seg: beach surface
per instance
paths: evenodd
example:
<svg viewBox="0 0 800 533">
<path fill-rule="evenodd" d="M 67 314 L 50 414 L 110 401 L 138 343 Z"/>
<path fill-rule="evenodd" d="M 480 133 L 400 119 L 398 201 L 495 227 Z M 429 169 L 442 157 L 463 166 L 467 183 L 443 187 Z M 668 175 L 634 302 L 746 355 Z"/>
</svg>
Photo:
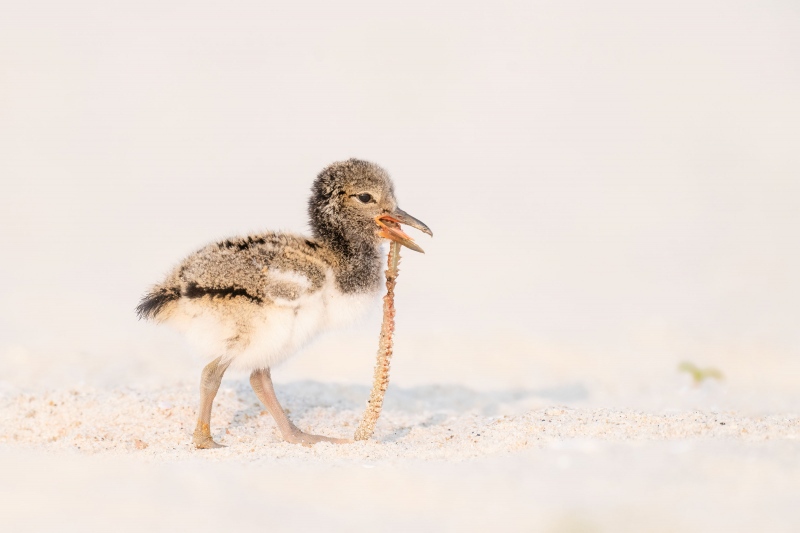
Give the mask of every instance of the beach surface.
<svg viewBox="0 0 800 533">
<path fill-rule="evenodd" d="M 241 530 L 413 530 L 598 532 L 603 531 L 796 531 L 800 524 L 796 511 L 800 489 L 800 419 L 792 391 L 781 390 L 776 381 L 771 395 L 728 380 L 707 379 L 699 383 L 673 367 L 659 384 L 613 380 L 571 381 L 548 387 L 491 388 L 449 384 L 391 385 L 373 440 L 343 445 L 321 443 L 309 448 L 282 442 L 274 423 L 241 375 L 225 379 L 213 407 L 212 434 L 226 448 L 196 451 L 191 442 L 198 398 L 197 385 L 187 379 L 156 385 L 146 382 L 147 364 L 138 377 L 131 367 L 116 373 L 132 377 L 130 385 L 117 384 L 107 373 L 94 381 L 85 371 L 79 385 L 37 387 L 32 380 L 22 389 L 6 383 L 0 399 L 0 463 L 5 473 L 0 492 L 4 505 L 4 520 L 15 531 L 165 531 L 189 528 L 194 531 Z M 307 432 L 351 438 L 369 395 L 369 379 L 358 384 L 297 378 L 331 355 L 316 350 L 287 367 L 275 388 L 291 418 Z M 529 363 L 548 375 L 547 352 Z M 413 382 L 400 365 L 398 381 Z M 185 371 L 197 363 L 187 358 Z M 561 353 L 557 364 L 569 365 Z"/>
</svg>

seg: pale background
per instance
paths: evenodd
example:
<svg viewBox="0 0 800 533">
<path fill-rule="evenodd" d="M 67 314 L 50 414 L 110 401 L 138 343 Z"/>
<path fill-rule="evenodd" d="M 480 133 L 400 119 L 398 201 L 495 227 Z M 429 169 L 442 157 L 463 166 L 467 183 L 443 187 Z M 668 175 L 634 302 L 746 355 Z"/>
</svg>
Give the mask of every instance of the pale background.
<svg viewBox="0 0 800 533">
<path fill-rule="evenodd" d="M 426 256 L 405 252 L 398 288 L 398 324 L 392 388 L 445 384 L 492 391 L 555 390 L 554 399 L 658 408 L 694 404 L 671 393 L 683 386 L 676 368 L 683 360 L 718 368 L 726 377 L 713 403 L 752 411 L 798 409 L 800 401 L 800 4 L 794 1 L 393 2 L 74 2 L 0 0 L 0 388 L 15 391 L 47 387 L 194 384 L 201 366 L 178 335 L 136 319 L 133 310 L 141 295 L 182 257 L 213 239 L 264 229 L 306 230 L 305 202 L 312 179 L 329 162 L 354 157 L 376 161 L 392 173 L 402 208 L 429 224 L 436 237 L 418 236 Z M 379 319 L 376 313 L 356 329 L 330 336 L 275 372 L 277 382 L 370 383 Z"/>
<path fill-rule="evenodd" d="M 5 2 L 0 13 L 0 211 L 3 293 L 0 309 L 0 351 L 4 358 L 60 360 L 81 353 L 111 368 L 158 364 L 144 353 L 169 357 L 183 342 L 136 320 L 132 311 L 141 294 L 183 256 L 216 237 L 270 228 L 306 231 L 305 201 L 312 178 L 329 162 L 354 156 L 379 162 L 393 174 L 402 206 L 434 228 L 435 239 L 420 238 L 426 257 L 407 252 L 399 288 L 399 347 L 416 337 L 437 343 L 412 369 L 397 361 L 397 380 L 446 381 L 461 347 L 502 345 L 499 350 L 470 358 L 454 379 L 527 382 L 518 359 L 537 357 L 525 344 L 615 366 L 616 361 L 663 359 L 669 370 L 682 359 L 725 366 L 725 358 L 785 357 L 796 373 L 800 347 L 800 11 L 795 2 L 691 2 L 532 2 L 363 4 L 222 2 Z M 322 357 L 319 344 L 303 360 L 315 360 L 302 371 L 320 378 L 343 358 L 356 358 L 369 369 L 372 354 Z M 347 335 L 372 343 L 377 327 L 362 327 Z"/>
</svg>

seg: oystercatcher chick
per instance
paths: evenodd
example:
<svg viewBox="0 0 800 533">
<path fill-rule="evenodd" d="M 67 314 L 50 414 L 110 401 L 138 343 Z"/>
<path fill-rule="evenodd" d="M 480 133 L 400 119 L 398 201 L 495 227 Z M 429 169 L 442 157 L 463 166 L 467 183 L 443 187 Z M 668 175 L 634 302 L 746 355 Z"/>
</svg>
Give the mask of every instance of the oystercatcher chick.
<svg viewBox="0 0 800 533">
<path fill-rule="evenodd" d="M 387 172 L 377 165 L 366 161 L 351 159 L 330 165 L 316 177 L 308 205 L 312 237 L 280 232 L 269 232 L 233 238 L 211 244 L 188 256 L 159 284 L 153 287 L 136 308 L 139 317 L 169 324 L 184 332 L 210 361 L 201 373 L 199 417 L 193 436 L 194 444 L 200 449 L 221 447 L 211 438 L 210 427 L 212 404 L 226 369 L 233 368 L 250 371 L 250 385 L 275 421 L 282 436 L 288 442 L 310 445 L 320 441 L 343 443 L 351 440 L 308 434 L 302 431 L 287 417 L 276 396 L 271 378 L 271 368 L 291 356 L 322 332 L 351 323 L 371 307 L 381 292 L 383 252 L 380 245 L 388 238 L 418 252 L 423 251 L 399 226 L 405 224 L 432 235 L 428 226 L 398 208 L 392 181 Z"/>
</svg>

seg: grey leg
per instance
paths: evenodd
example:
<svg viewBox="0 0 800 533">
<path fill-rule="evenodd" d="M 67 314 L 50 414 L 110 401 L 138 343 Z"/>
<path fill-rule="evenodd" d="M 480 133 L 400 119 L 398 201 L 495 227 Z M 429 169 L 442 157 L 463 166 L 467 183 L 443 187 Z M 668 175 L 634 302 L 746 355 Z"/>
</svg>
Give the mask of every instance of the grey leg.
<svg viewBox="0 0 800 533">
<path fill-rule="evenodd" d="M 285 413 L 276 396 L 272 382 L 270 369 L 253 371 L 250 378 L 251 386 L 260 400 L 274 419 L 283 438 L 288 442 L 301 444 L 305 446 L 310 446 L 318 442 L 348 443 L 353 441 L 349 439 L 341 439 L 309 434 L 305 433 L 295 426 Z"/>
<path fill-rule="evenodd" d="M 201 394 L 200 408 L 197 425 L 193 435 L 193 441 L 198 449 L 202 449 L 219 448 L 223 446 L 213 441 L 210 432 L 210 421 L 213 401 L 219 388 L 224 373 L 230 364 L 230 362 L 220 363 L 222 357 L 219 357 L 207 365 L 203 370 L 201 374 L 200 394 Z"/>
</svg>

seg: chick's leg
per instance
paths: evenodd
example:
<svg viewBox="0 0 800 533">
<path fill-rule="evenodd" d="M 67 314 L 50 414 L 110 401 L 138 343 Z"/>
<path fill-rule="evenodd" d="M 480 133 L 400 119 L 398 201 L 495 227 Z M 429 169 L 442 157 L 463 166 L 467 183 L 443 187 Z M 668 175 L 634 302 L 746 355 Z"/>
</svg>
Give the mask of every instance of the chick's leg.
<svg viewBox="0 0 800 533">
<path fill-rule="evenodd" d="M 193 434 L 193 439 L 194 443 L 198 449 L 204 449 L 219 448 L 223 446 L 213 441 L 210 431 L 210 421 L 213 401 L 217 393 L 224 373 L 230 364 L 230 361 L 223 363 L 220 362 L 223 357 L 219 357 L 207 365 L 202 371 L 201 376 L 200 392 L 201 396 L 200 407 L 197 425 Z"/>
<path fill-rule="evenodd" d="M 348 439 L 341 439 L 309 434 L 305 433 L 294 425 L 285 413 L 276 396 L 272 382 L 270 369 L 257 370 L 252 373 L 250 379 L 251 385 L 259 399 L 273 417 L 284 440 L 291 443 L 298 443 L 306 446 L 310 446 L 318 442 L 347 443 L 352 441 Z"/>
</svg>

